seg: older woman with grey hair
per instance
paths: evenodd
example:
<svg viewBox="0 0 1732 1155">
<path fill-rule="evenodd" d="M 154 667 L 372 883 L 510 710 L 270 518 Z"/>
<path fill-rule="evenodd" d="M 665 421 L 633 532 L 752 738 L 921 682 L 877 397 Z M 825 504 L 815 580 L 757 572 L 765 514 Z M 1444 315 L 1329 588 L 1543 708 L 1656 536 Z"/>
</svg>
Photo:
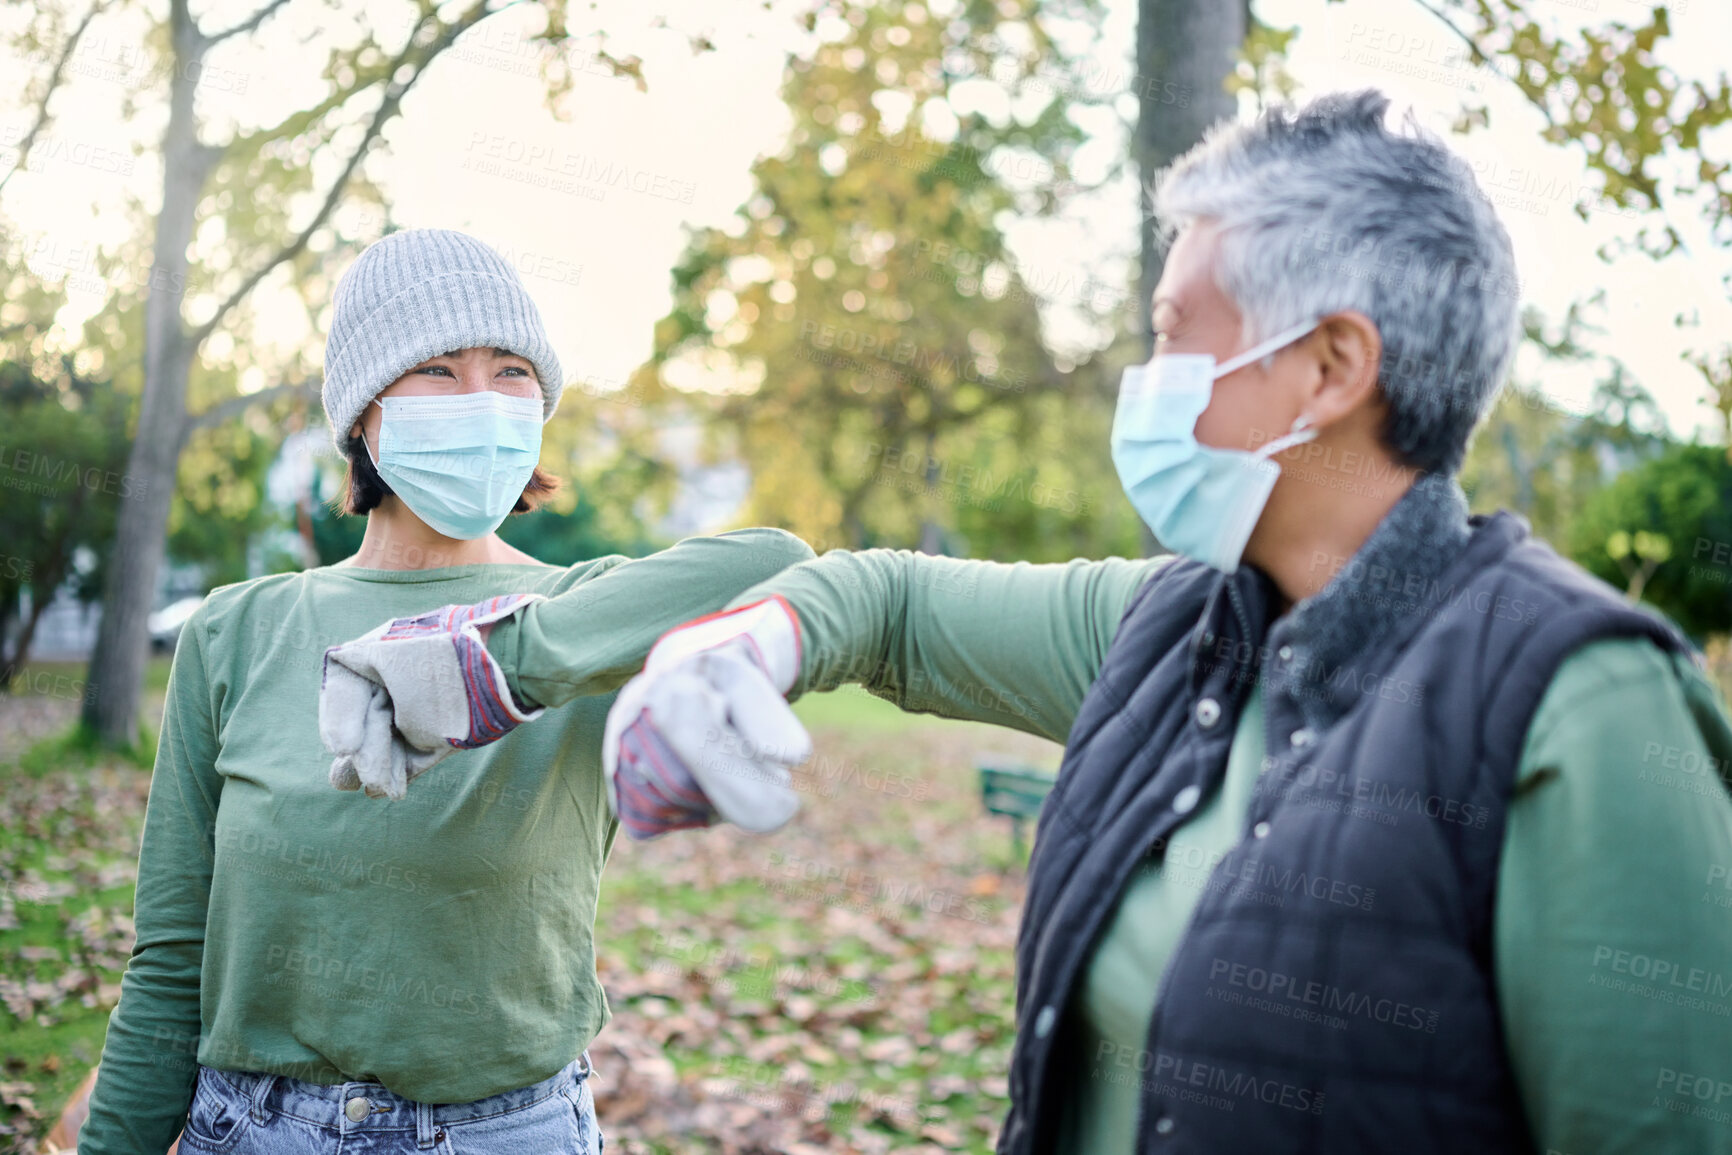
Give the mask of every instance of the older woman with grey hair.
<svg viewBox="0 0 1732 1155">
<path fill-rule="evenodd" d="M 1383 95 L 1360 91 L 1219 129 L 1162 177 L 1156 206 L 1174 238 L 1153 303 L 1155 358 L 1124 373 L 1111 452 L 1129 498 L 1173 556 L 1012 566 L 891 551 L 834 552 L 783 571 L 733 603 L 780 607 L 790 629 L 756 643 L 767 667 L 792 667 L 792 694 L 858 681 L 906 709 L 1003 724 L 1068 744 L 1039 825 L 1018 948 L 1017 1030 L 1000 1152 L 1732 1151 L 1731 923 L 1709 893 L 1732 860 L 1732 800 L 1721 778 L 1732 744 L 1721 701 L 1679 631 L 1557 555 L 1515 514 L 1471 515 L 1454 474 L 1507 373 L 1518 338 L 1517 283 L 1509 238 L 1463 160 L 1413 125 L 1391 128 Z M 804 753 L 774 738 L 794 725 L 779 696 L 708 730 L 668 701 L 734 695 L 733 666 L 698 654 L 648 668 L 614 703 L 604 755 L 617 773 L 649 756 L 712 769 L 718 751 L 748 751 L 772 778 Z"/>
</svg>

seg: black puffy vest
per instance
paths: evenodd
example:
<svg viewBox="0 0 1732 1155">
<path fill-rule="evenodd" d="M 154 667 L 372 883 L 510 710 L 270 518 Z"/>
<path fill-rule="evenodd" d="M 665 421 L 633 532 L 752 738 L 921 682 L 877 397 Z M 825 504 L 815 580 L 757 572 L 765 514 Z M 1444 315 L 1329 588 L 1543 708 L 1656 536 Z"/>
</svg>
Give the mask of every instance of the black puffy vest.
<svg viewBox="0 0 1732 1155">
<path fill-rule="evenodd" d="M 1426 612 L 1407 612 L 1319 687 L 1336 698 L 1333 724 L 1313 732 L 1285 678 L 1264 677 L 1264 664 L 1290 660 L 1287 646 L 1265 655 L 1275 587 L 1251 565 L 1227 576 L 1185 559 L 1158 570 L 1131 603 L 1070 734 L 1059 780 L 1039 820 L 1017 957 L 1017 1032 L 1010 1073 L 1011 1108 L 997 1147 L 1002 1155 L 1052 1151 L 1066 1077 L 1134 1077 L 1143 1087 L 1138 1151 L 1260 1155 L 1532 1151 L 1501 1033 L 1491 954 L 1494 898 L 1506 808 L 1532 713 L 1562 660 L 1585 642 L 1611 636 L 1647 637 L 1668 651 L 1689 651 L 1681 635 L 1531 537 L 1521 518 L 1504 513 L 1470 518 L 1467 546 L 1426 587 Z M 1136 1056 L 1079 1054 L 1064 1010 L 1130 873 L 1221 783 L 1240 707 L 1263 677 L 1266 757 L 1239 843 L 1216 867 L 1163 976 L 1145 1050 Z"/>
</svg>

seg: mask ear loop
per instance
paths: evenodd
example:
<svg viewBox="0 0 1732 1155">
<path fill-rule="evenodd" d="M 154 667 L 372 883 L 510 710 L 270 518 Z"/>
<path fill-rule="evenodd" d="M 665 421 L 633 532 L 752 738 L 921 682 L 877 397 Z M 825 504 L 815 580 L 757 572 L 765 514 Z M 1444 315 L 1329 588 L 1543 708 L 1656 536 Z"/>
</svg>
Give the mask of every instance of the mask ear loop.
<svg viewBox="0 0 1732 1155">
<path fill-rule="evenodd" d="M 1308 416 L 1302 414 L 1294 420 L 1289 433 L 1268 443 L 1257 451 L 1257 456 L 1262 459 L 1266 459 L 1295 446 L 1313 441 L 1318 433 Z"/>
<path fill-rule="evenodd" d="M 364 450 L 376 471 L 379 465 L 378 459 L 374 456 L 366 439 L 365 430 L 363 425 L 361 436 L 363 443 Z M 369 404 L 378 405 L 382 412 L 386 412 L 385 408 L 376 396 L 370 402 Z M 383 422 L 381 422 L 381 434 L 382 432 Z"/>
<path fill-rule="evenodd" d="M 1316 329 L 1321 322 L 1316 319 L 1308 319 L 1292 326 L 1217 365 L 1214 376 L 1218 379 L 1252 362 L 1271 355 Z"/>
</svg>

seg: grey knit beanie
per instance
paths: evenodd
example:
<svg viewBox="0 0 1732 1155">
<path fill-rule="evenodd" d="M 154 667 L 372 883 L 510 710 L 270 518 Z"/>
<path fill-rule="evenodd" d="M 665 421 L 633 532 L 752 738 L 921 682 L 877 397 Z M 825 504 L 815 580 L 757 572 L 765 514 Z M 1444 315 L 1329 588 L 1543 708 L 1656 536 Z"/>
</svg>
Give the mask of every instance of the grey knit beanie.
<svg viewBox="0 0 1732 1155">
<path fill-rule="evenodd" d="M 544 421 L 553 416 L 563 385 L 559 363 L 545 333 L 537 307 L 524 288 L 515 269 L 497 251 L 474 236 L 450 229 L 423 228 L 391 233 L 367 248 L 344 274 L 336 287 L 333 314 L 325 352 L 322 398 L 337 449 L 344 452 L 352 424 L 381 391 L 414 366 L 431 357 L 474 346 L 506 348 L 532 362 L 543 394 Z"/>
</svg>

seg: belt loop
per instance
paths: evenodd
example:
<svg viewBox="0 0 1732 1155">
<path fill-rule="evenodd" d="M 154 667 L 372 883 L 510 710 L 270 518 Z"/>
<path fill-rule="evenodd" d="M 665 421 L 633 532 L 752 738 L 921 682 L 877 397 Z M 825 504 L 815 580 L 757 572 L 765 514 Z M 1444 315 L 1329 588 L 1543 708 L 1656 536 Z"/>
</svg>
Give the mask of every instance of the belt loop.
<svg viewBox="0 0 1732 1155">
<path fill-rule="evenodd" d="M 417 1147 L 424 1150 L 432 1148 L 435 1143 L 432 1104 L 420 1101 L 414 1101 L 415 1112 Z"/>
<path fill-rule="evenodd" d="M 264 1100 L 279 1076 L 269 1073 L 261 1073 L 251 1093 L 251 1116 L 255 1123 L 264 1123 L 266 1119 Z"/>
<path fill-rule="evenodd" d="M 586 1048 L 580 1055 L 581 1066 L 576 1073 L 577 1081 L 581 1082 L 589 1077 L 593 1072 L 593 1067 L 588 1053 Z"/>
</svg>

